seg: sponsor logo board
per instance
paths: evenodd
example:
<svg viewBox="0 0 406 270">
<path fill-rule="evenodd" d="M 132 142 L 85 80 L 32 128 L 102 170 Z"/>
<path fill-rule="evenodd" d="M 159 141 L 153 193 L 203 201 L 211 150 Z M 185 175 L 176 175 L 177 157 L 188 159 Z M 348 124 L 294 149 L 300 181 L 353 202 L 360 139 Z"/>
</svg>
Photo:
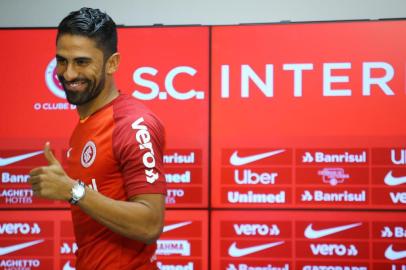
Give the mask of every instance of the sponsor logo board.
<svg viewBox="0 0 406 270">
<path fill-rule="evenodd" d="M 385 267 L 390 267 L 394 263 L 406 261 L 406 247 L 404 241 L 405 230 L 403 220 L 402 213 L 390 213 L 380 212 L 380 216 L 373 212 L 361 212 L 357 211 L 335 212 L 333 221 L 331 212 L 319 211 L 273 211 L 272 215 L 264 215 L 267 211 L 214 211 L 212 218 L 212 259 L 212 269 L 244 269 L 245 265 L 257 266 L 262 265 L 264 258 L 268 258 L 267 264 L 263 264 L 263 267 L 285 267 L 284 263 L 295 269 L 330 269 L 365 269 L 369 269 L 372 262 L 380 263 L 384 260 L 388 261 Z M 386 237 L 388 229 L 391 233 L 391 237 Z M 394 238 L 395 230 L 398 238 Z M 370 227 L 375 232 L 371 234 Z M 371 254 L 371 245 L 374 249 Z"/>
</svg>

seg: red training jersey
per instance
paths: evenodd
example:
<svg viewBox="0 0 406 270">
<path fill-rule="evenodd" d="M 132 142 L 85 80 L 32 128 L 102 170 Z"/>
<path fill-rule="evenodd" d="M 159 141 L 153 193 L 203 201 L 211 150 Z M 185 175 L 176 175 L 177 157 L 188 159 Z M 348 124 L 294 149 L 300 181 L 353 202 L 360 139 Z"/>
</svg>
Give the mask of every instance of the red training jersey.
<svg viewBox="0 0 406 270">
<path fill-rule="evenodd" d="M 80 179 L 89 187 L 112 199 L 125 201 L 138 194 L 166 194 L 165 180 L 163 176 L 163 162 L 164 130 L 162 125 L 149 109 L 128 95 L 120 94 L 117 98 L 84 120 L 78 123 L 70 139 L 70 148 L 67 153 L 68 159 L 68 165 L 67 174 L 74 179 Z M 72 216 L 76 240 L 78 245 L 76 266 L 77 270 L 88 269 L 156 269 L 155 262 L 155 256 L 156 244 L 148 245 L 138 241 L 129 239 L 114 232 L 100 224 L 85 213 L 77 206 L 72 206 Z"/>
</svg>

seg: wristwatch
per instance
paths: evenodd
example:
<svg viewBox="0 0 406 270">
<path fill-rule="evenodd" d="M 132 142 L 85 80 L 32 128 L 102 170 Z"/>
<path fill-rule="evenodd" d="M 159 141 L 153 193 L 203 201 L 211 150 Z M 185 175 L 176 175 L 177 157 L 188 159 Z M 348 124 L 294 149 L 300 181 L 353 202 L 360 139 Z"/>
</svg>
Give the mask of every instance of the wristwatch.
<svg viewBox="0 0 406 270">
<path fill-rule="evenodd" d="M 73 186 L 71 192 L 72 196 L 69 201 L 70 204 L 75 205 L 77 204 L 79 200 L 83 198 L 85 194 L 85 185 L 82 181 L 78 180 Z"/>
</svg>

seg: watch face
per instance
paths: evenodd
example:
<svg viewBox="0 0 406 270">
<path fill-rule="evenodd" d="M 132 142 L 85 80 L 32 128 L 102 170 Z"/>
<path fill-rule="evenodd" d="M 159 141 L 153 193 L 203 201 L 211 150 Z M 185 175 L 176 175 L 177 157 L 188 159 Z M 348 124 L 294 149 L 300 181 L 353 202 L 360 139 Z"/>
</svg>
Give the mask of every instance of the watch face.
<svg viewBox="0 0 406 270">
<path fill-rule="evenodd" d="M 81 186 L 78 188 L 78 192 L 77 193 L 79 197 L 82 197 L 84 195 L 85 191 L 85 190 L 83 186 Z"/>
<path fill-rule="evenodd" d="M 85 192 L 85 190 L 84 186 L 78 183 L 76 184 L 75 185 L 73 189 L 73 196 L 75 200 L 78 200 L 82 198 Z"/>
</svg>

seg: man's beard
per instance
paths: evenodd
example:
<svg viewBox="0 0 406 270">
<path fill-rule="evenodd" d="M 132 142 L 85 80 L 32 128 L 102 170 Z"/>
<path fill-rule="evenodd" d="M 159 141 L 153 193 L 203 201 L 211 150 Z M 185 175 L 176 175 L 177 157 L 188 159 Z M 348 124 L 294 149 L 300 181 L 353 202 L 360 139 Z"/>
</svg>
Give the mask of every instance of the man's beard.
<svg viewBox="0 0 406 270">
<path fill-rule="evenodd" d="M 86 90 L 82 91 L 73 91 L 66 89 L 65 84 L 66 80 L 62 76 L 58 76 L 59 80 L 60 81 L 62 85 L 68 101 L 71 104 L 78 105 L 82 105 L 87 103 L 94 99 L 100 94 L 103 89 L 105 85 L 105 75 L 103 74 L 101 78 L 101 79 L 97 85 L 94 85 L 92 81 L 88 79 L 81 79 L 79 78 L 69 82 L 81 81 L 87 84 Z"/>
</svg>

